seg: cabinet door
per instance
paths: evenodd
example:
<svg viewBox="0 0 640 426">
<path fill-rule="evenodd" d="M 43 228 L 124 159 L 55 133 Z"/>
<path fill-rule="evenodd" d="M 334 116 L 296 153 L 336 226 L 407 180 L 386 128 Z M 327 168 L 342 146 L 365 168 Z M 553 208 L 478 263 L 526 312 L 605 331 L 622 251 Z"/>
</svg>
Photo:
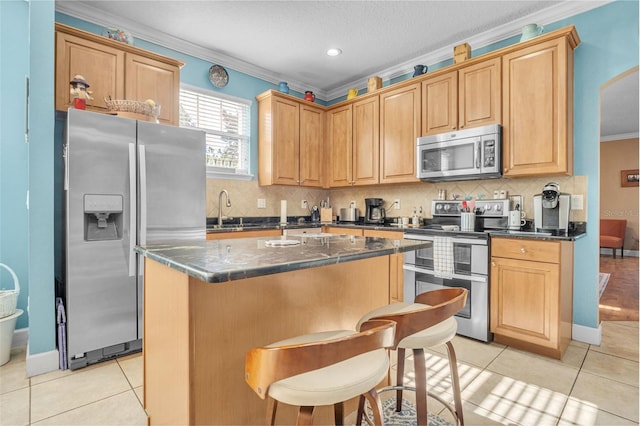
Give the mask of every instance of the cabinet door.
<svg viewBox="0 0 640 426">
<path fill-rule="evenodd" d="M 179 125 L 179 94 L 180 76 L 178 67 L 134 54 L 126 53 L 126 70 L 125 97 L 130 100 L 143 101 L 150 99 L 154 100 L 160 107 L 159 122 L 166 124 Z"/>
<path fill-rule="evenodd" d="M 453 71 L 432 78 L 428 78 L 422 82 L 422 135 L 426 135 L 450 132 L 457 129 L 458 117 L 457 115 L 458 107 L 457 103 L 458 99 L 457 92 L 458 88 L 457 75 L 457 71 Z"/>
<path fill-rule="evenodd" d="M 458 129 L 500 123 L 501 118 L 501 62 L 499 57 L 491 60 L 460 69 L 458 73 Z"/>
<path fill-rule="evenodd" d="M 323 232 L 335 234 L 345 235 L 362 236 L 363 234 L 363 230 L 361 229 L 356 228 L 336 227 L 326 226 L 324 227 L 323 228 Z"/>
<path fill-rule="evenodd" d="M 352 106 L 350 104 L 332 110 L 327 112 L 327 129 L 329 145 L 329 187 L 351 186 L 353 181 L 352 166 Z"/>
<path fill-rule="evenodd" d="M 299 104 L 291 100 L 274 97 L 272 100 L 272 156 L 272 184 L 295 185 L 299 185 L 299 148 L 300 144 L 299 139 L 300 127 L 299 116 L 300 118 Z"/>
<path fill-rule="evenodd" d="M 403 271 L 404 255 L 400 253 L 398 254 L 393 254 L 389 256 L 390 262 L 390 289 L 390 302 L 403 302 L 403 293 L 404 275 Z M 375 230 L 365 229 L 363 232 L 363 236 L 368 237 L 377 237 L 393 239 L 404 239 L 404 232 L 381 230 Z"/>
<path fill-rule="evenodd" d="M 324 110 L 303 104 L 300 104 L 300 110 L 299 177 L 300 185 L 312 187 L 321 187 L 323 184 L 323 170 L 324 158 L 323 154 L 324 148 Z"/>
<path fill-rule="evenodd" d="M 387 92 L 380 95 L 381 113 L 380 136 L 380 183 L 418 182 L 416 170 L 416 141 L 420 134 L 420 84 L 411 85 Z"/>
<path fill-rule="evenodd" d="M 548 41 L 504 55 L 502 60 L 503 80 L 503 170 L 504 176 L 569 175 L 573 173 L 572 133 L 573 67 L 573 51 L 569 47 L 565 39 Z"/>
<path fill-rule="evenodd" d="M 82 75 L 89 84 L 93 99 L 87 101 L 87 110 L 99 112 L 107 112 L 104 98 L 124 99 L 125 55 L 123 51 L 61 32 L 56 32 L 56 88 L 55 109 L 66 111 L 71 103 L 70 86 L 69 82 L 78 74 Z"/>
<path fill-rule="evenodd" d="M 521 341 L 555 349 L 558 345 L 559 337 L 559 283 L 560 277 L 558 264 L 528 261 L 493 257 L 492 261 L 491 274 L 491 331 L 496 334 Z"/>
<path fill-rule="evenodd" d="M 377 184 L 379 181 L 379 112 L 379 97 L 373 97 L 353 104 L 353 126 L 352 133 L 353 143 L 352 152 L 353 158 L 352 162 L 353 178 L 353 185 L 362 185 Z"/>
</svg>

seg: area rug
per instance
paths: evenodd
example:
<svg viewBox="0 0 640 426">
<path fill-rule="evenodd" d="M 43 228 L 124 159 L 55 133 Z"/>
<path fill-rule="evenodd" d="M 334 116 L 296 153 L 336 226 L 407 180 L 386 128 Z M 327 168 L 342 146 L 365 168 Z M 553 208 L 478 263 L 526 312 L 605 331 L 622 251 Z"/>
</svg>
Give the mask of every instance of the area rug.
<svg viewBox="0 0 640 426">
<path fill-rule="evenodd" d="M 608 283 L 611 274 L 607 273 L 599 273 L 599 297 L 602 297 L 602 295 Z"/>
<path fill-rule="evenodd" d="M 395 398 L 389 398 L 382 402 L 383 409 L 384 423 L 385 426 L 412 426 L 417 425 L 416 414 L 416 408 L 414 403 L 404 399 L 401 412 L 395 412 Z M 454 426 L 446 420 L 434 414 L 428 413 L 428 426 Z M 367 411 L 369 415 L 369 418 L 373 418 L 371 409 L 369 408 L 367 403 Z M 367 425 L 366 421 L 362 421 L 362 425 Z"/>
</svg>

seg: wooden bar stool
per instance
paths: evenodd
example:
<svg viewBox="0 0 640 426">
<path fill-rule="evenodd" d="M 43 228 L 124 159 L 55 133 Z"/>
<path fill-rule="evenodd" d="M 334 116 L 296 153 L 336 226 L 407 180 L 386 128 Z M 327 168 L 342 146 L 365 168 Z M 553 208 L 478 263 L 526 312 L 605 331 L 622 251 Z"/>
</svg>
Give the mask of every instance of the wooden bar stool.
<svg viewBox="0 0 640 426">
<path fill-rule="evenodd" d="M 320 405 L 334 405 L 335 425 L 343 425 L 343 402 L 360 395 L 363 406 L 365 397 L 373 409 L 375 424 L 382 425 L 382 410 L 379 397 L 375 388 L 388 374 L 389 366 L 389 357 L 386 349 L 394 346 L 395 322 L 386 320 L 373 320 L 364 322 L 359 332 L 351 330 L 343 330 L 314 333 L 288 339 L 248 351 L 245 363 L 245 379 L 249 386 L 263 399 L 267 398 L 266 423 L 273 426 L 278 402 L 299 406 L 297 425 L 312 425 L 314 407 Z"/>
<path fill-rule="evenodd" d="M 452 413 L 458 425 L 464 424 L 456 355 L 451 341 L 457 332 L 457 322 L 453 316 L 465 305 L 468 291 L 462 288 L 448 288 L 427 292 L 416 296 L 414 303 L 393 303 L 370 312 L 361 319 L 358 325 L 374 320 L 391 320 L 396 322 L 395 345 L 398 360 L 396 385 L 387 387 L 382 390 L 396 390 L 396 411 L 402 411 L 402 390 L 412 390 L 416 392 L 417 424 L 424 425 L 428 424 L 427 395 L 437 399 Z M 446 343 L 447 348 L 454 401 L 454 407 L 437 395 L 427 392 L 427 375 L 425 364 L 424 348 L 429 348 Z M 413 350 L 416 387 L 412 388 L 404 385 L 405 349 Z M 357 424 L 360 425 L 363 412 L 364 401 L 362 399 L 358 412 Z"/>
</svg>

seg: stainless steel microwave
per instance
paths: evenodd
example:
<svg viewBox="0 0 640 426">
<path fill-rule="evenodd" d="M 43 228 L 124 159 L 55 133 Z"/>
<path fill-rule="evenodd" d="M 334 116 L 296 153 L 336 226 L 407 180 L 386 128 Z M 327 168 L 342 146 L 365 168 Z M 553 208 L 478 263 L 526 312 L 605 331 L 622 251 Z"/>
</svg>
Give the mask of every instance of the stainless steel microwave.
<svg viewBox="0 0 640 426">
<path fill-rule="evenodd" d="M 497 124 L 417 138 L 417 178 L 426 181 L 450 181 L 476 179 L 497 178 L 501 177 L 502 153 L 502 126 Z"/>
</svg>

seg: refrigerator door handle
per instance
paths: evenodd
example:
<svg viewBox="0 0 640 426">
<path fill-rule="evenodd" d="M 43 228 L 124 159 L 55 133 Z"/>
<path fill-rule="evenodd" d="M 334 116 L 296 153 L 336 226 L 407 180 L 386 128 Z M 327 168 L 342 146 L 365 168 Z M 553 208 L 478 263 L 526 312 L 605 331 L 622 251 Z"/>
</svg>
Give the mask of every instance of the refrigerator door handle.
<svg viewBox="0 0 640 426">
<path fill-rule="evenodd" d="M 135 143 L 129 143 L 129 193 L 130 213 L 129 234 L 130 238 L 129 261 L 129 276 L 131 277 L 136 276 L 136 254 L 134 251 L 134 246 L 136 245 L 137 233 L 137 225 L 136 221 L 137 215 L 136 186 L 136 158 Z"/>
<path fill-rule="evenodd" d="M 139 145 L 139 162 L 140 184 L 140 192 L 139 196 L 140 200 L 140 227 L 139 231 L 140 233 L 139 244 L 146 244 L 147 230 L 147 191 L 146 168 L 146 156 L 145 145 Z"/>
</svg>

